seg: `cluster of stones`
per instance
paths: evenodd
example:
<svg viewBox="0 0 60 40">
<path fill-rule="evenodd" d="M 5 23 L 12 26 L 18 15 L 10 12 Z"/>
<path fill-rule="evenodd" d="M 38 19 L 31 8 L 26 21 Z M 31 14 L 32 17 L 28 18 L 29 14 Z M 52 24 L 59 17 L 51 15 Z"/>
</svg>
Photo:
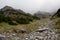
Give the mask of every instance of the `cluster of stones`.
<svg viewBox="0 0 60 40">
<path fill-rule="evenodd" d="M 46 27 L 42 27 L 44 28 L 41 28 L 35 31 L 30 34 L 27 35 L 26 33 L 25 38 L 24 40 L 57 40 L 57 35 L 54 30 L 51 29 Z"/>
<path fill-rule="evenodd" d="M 14 40 L 57 40 L 58 36 L 55 31 L 56 30 L 53 30 L 50 26 L 52 25 L 52 21 L 47 21 L 49 22 L 45 23 L 46 24 L 36 30 L 28 34 L 27 33 L 25 34 L 23 39 L 21 39 L 21 38 L 17 36 L 17 33 L 11 34 L 0 34 L 0 40 L 9 40 L 7 39 L 11 40 L 9 39 Z M 17 32 L 21 32 L 24 33 L 26 31 L 24 30 L 21 30 Z"/>
<path fill-rule="evenodd" d="M 20 40 L 19 36 L 18 38 L 16 34 L 0 34 L 0 40 L 11 40 L 9 39 L 14 40 Z"/>
</svg>

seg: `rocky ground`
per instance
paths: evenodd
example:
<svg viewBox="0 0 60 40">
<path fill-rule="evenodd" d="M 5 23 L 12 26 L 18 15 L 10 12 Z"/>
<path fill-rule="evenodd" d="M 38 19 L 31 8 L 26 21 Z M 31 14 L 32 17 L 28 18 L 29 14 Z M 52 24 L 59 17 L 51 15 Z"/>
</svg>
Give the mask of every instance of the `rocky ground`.
<svg viewBox="0 0 60 40">
<path fill-rule="evenodd" d="M 55 30 L 51 28 L 51 26 L 53 23 L 54 22 L 49 20 L 43 25 L 41 26 L 43 27 L 40 27 L 36 30 L 29 34 L 27 34 L 25 35 L 25 39 L 23 40 L 57 40 L 58 35 L 56 34 Z"/>
<path fill-rule="evenodd" d="M 18 37 L 16 33 L 12 34 L 12 33 L 10 34 L 6 33 L 8 34 L 2 33 L 4 34 L 0 34 L 0 40 L 57 40 L 58 35 L 56 34 L 55 30 L 51 28 L 51 26 L 53 23 L 54 22 L 50 20 L 49 19 L 46 23 L 37 29 L 28 34 L 26 34 L 25 33 L 24 38 L 20 39 L 22 38 Z"/>
</svg>

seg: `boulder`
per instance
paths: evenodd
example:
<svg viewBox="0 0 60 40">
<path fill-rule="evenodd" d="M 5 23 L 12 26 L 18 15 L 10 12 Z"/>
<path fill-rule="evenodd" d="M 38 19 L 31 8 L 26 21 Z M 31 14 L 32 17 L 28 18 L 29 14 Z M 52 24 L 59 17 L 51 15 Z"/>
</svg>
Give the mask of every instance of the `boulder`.
<svg viewBox="0 0 60 40">
<path fill-rule="evenodd" d="M 14 30 L 16 29 L 12 30 L 16 33 L 26 33 L 27 32 L 26 29 L 22 28 L 23 29 Z"/>
</svg>

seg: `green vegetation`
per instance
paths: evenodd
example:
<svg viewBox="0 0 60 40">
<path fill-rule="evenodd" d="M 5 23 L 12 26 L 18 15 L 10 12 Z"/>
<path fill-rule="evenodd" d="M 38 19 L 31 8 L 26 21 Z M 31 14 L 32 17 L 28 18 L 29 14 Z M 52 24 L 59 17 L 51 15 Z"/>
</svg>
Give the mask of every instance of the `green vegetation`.
<svg viewBox="0 0 60 40">
<path fill-rule="evenodd" d="M 38 24 L 33 22 L 37 21 L 41 19 L 29 13 L 25 13 L 25 12 L 21 10 L 15 9 L 9 6 L 6 6 L 4 7 L 1 9 L 0 10 L 0 33 L 2 33 L 6 32 L 7 34 L 7 32 L 12 33 L 15 32 L 12 30 L 16 30 L 16 31 L 21 29 L 22 28 L 27 30 L 27 32 L 30 32 L 35 29 L 39 27 L 36 27 L 42 24 L 36 25 Z M 32 25 L 32 23 L 33 23 L 33 24 Z M 8 30 L 9 31 L 7 31 L 7 30 Z"/>
<path fill-rule="evenodd" d="M 58 9 L 58 11 L 50 18 L 54 20 L 55 23 L 52 27 L 57 30 L 58 33 L 60 33 L 60 9 Z M 56 19 L 53 19 L 54 17 Z"/>
<path fill-rule="evenodd" d="M 22 29 L 23 28 L 24 30 L 25 28 L 28 33 L 32 31 L 37 29 L 39 27 L 45 23 L 46 20 L 47 22 L 47 19 L 43 19 L 41 20 L 37 20 L 36 22 L 36 20 L 28 24 L 23 24 L 13 25 L 9 25 L 9 24 L 4 22 L 0 23 L 0 33 L 5 33 L 3 32 L 8 33 L 14 33 L 13 29 L 14 30 L 17 30 L 15 31 Z M 39 21 L 38 25 L 37 22 L 37 21 Z"/>
<path fill-rule="evenodd" d="M 21 24 L 29 24 L 31 21 L 41 19 L 37 17 L 32 15 L 33 14 L 27 13 L 23 12 L 25 11 L 15 9 L 9 6 L 6 6 L 0 10 L 0 22 L 5 22 L 10 24 L 11 25 L 17 25 L 18 23 Z"/>
<path fill-rule="evenodd" d="M 51 18 L 51 19 L 60 17 L 60 9 L 58 9 L 58 10 Z"/>
<path fill-rule="evenodd" d="M 21 29 L 26 29 L 27 32 L 26 33 L 30 33 L 31 31 L 35 30 L 42 25 L 49 19 L 50 16 L 46 16 L 51 14 L 40 14 L 40 15 L 38 14 L 37 16 L 36 15 L 33 15 L 29 13 L 25 13 L 24 11 L 21 10 L 15 9 L 9 6 L 5 6 L 4 8 L 0 9 L 0 33 L 16 33 L 17 31 Z M 60 26 L 59 24 L 60 24 L 60 18 L 57 19 L 55 19 L 55 24 L 51 26 L 56 29 L 59 29 L 57 32 L 59 32 L 60 33 L 60 31 L 59 30 L 60 30 L 60 27 L 59 27 Z M 24 33 L 21 33 L 21 32 L 18 34 L 18 37 L 20 35 L 20 37 L 23 37 L 23 35 Z M 56 14 L 58 14 L 57 16 L 59 17 L 60 14 L 59 14 L 60 12 Z M 57 15 L 55 14 L 52 16 L 52 20 L 54 16 Z M 38 17 L 39 16 L 39 17 Z M 47 17 L 47 18 L 46 18 Z"/>
<path fill-rule="evenodd" d="M 53 28 L 58 29 L 60 30 L 60 8 L 51 18 L 54 20 L 55 24 L 54 23 Z M 54 18 L 56 19 L 53 19 Z M 60 32 L 60 31 L 59 30 L 59 32 Z"/>
<path fill-rule="evenodd" d="M 55 23 L 52 25 L 52 28 L 56 30 L 57 31 L 55 32 L 59 34 L 58 39 L 59 40 L 60 40 L 60 18 L 57 18 L 55 19 L 54 20 Z"/>
<path fill-rule="evenodd" d="M 55 20 L 54 18 L 55 24 L 54 23 L 52 27 L 54 27 L 52 28 L 59 30 L 56 32 L 60 33 L 60 18 L 56 18 Z"/>
<path fill-rule="evenodd" d="M 53 27 L 59 35 L 58 40 L 60 40 L 60 9 L 50 18 L 54 20 L 55 23 L 52 25 L 52 29 Z M 56 19 L 53 19 L 54 17 Z"/>
</svg>

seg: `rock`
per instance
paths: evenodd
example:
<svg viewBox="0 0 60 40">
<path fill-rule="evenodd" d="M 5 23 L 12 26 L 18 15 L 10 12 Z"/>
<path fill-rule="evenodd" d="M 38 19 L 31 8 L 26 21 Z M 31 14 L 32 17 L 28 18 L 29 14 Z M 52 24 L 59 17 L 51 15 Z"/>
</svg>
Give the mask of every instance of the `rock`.
<svg viewBox="0 0 60 40">
<path fill-rule="evenodd" d="M 0 36 L 0 40 L 3 40 L 5 38 L 1 37 Z"/>
<path fill-rule="evenodd" d="M 19 29 L 18 32 L 19 33 L 26 33 L 27 32 L 26 29 L 22 28 L 23 29 Z"/>
<path fill-rule="evenodd" d="M 0 38 L 1 37 L 5 38 L 7 36 L 0 34 Z"/>
<path fill-rule="evenodd" d="M 29 34 L 27 34 L 25 35 L 25 39 L 23 40 L 57 40 L 58 35 L 56 33 L 54 30 L 54 29 L 51 28 L 51 26 L 53 22 L 51 21 L 47 21 L 47 23 L 41 27 L 40 27 L 36 30 L 34 31 Z"/>
<path fill-rule="evenodd" d="M 0 40 L 6 40 L 4 38 L 7 36 L 0 34 Z"/>
<path fill-rule="evenodd" d="M 43 32 L 47 30 L 48 29 L 40 29 L 36 30 L 36 32 Z"/>
<path fill-rule="evenodd" d="M 29 36 L 25 39 L 30 40 L 32 40 L 30 39 L 35 40 L 56 40 L 56 35 L 57 37 L 56 33 L 49 28 L 46 28 L 44 27 L 42 28 L 38 30 L 37 30 L 34 32 L 28 35 Z M 39 32 L 39 33 L 38 34 L 38 32 Z M 31 37 L 32 37 L 32 38 L 31 39 Z"/>
<path fill-rule="evenodd" d="M 16 33 L 27 33 L 26 29 L 22 29 L 24 28 L 20 29 L 17 30 L 15 28 L 13 31 Z"/>
<path fill-rule="evenodd" d="M 49 22 L 45 24 L 48 24 L 48 26 L 46 25 L 42 27 L 40 27 L 36 30 L 28 34 L 27 33 L 26 34 L 27 30 L 23 28 L 16 30 L 14 29 L 13 31 L 16 33 L 11 33 L 9 34 L 10 33 L 5 34 L 7 33 L 0 34 L 0 40 L 10 40 L 9 38 L 11 38 L 11 40 L 52 40 L 57 40 L 58 35 L 55 33 L 57 32 L 53 31 L 55 30 L 50 27 L 51 23 Z M 18 34 L 19 33 L 25 33 L 24 37 L 22 38 L 21 38 L 17 36 Z"/>
</svg>

